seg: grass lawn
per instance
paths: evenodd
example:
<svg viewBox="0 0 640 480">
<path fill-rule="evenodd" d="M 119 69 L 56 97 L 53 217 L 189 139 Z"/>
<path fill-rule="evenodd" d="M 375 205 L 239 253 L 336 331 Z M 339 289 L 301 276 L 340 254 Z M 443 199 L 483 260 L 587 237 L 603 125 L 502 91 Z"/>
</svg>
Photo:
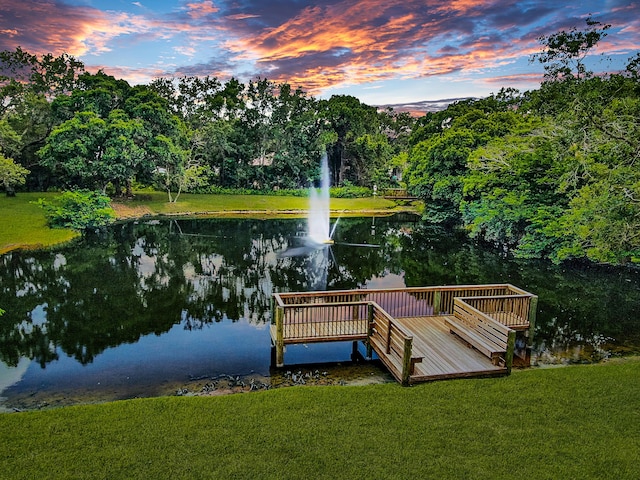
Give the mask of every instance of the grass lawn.
<svg viewBox="0 0 640 480">
<path fill-rule="evenodd" d="M 309 200 L 305 197 L 264 196 L 252 195 L 198 195 L 182 194 L 177 203 L 168 203 L 166 194 L 161 192 L 145 193 L 139 195 L 135 200 L 112 202 L 120 219 L 148 216 L 174 215 L 241 216 L 248 215 L 258 217 L 296 214 L 301 216 L 308 208 Z M 67 241 L 79 235 L 71 230 L 51 229 L 47 226 L 43 209 L 34 203 L 40 198 L 49 199 L 55 197 L 57 193 L 18 193 L 16 197 L 10 198 L 0 195 L 0 254 L 19 248 L 37 248 L 49 246 Z M 376 213 L 392 213 L 397 206 L 394 202 L 378 198 L 338 199 L 331 199 L 331 208 L 334 214 L 357 215 Z"/>
<path fill-rule="evenodd" d="M 8 197 L 0 194 L 0 254 L 18 248 L 39 248 L 46 247 L 70 240 L 79 235 L 71 230 L 59 229 L 52 229 L 47 226 L 44 210 L 35 203 L 40 198 L 50 199 L 58 195 L 54 193 L 18 193 L 16 197 Z"/>
<path fill-rule="evenodd" d="M 168 203 L 166 193 L 154 192 L 141 194 L 132 201 L 114 202 L 114 208 L 131 209 L 138 211 L 145 208 L 147 214 L 152 215 L 198 214 L 209 213 L 218 215 L 223 214 L 269 214 L 274 215 L 295 212 L 306 212 L 309 207 L 309 199 L 305 197 L 271 196 L 261 195 L 215 195 L 181 194 L 177 203 Z M 391 212 L 397 206 L 394 202 L 377 197 L 351 199 L 337 198 L 331 198 L 331 210 L 336 213 L 345 211 L 354 212 Z"/>
<path fill-rule="evenodd" d="M 186 479 L 202 478 L 407 479 L 413 478 L 462 479 L 638 479 L 640 456 L 640 359 L 634 358 L 597 365 L 515 371 L 510 377 L 436 382 L 405 388 L 395 384 L 349 387 L 295 387 L 223 397 L 171 397 L 143 399 L 26 413 L 0 414 L 0 471 L 5 479 L 61 478 Z"/>
</svg>

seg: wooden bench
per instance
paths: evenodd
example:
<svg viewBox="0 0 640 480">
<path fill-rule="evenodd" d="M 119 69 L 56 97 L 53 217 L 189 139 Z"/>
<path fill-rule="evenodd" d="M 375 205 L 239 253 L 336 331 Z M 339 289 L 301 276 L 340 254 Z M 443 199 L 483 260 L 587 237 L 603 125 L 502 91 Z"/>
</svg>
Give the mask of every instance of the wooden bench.
<svg viewBox="0 0 640 480">
<path fill-rule="evenodd" d="M 512 364 L 515 341 L 515 331 L 469 305 L 460 298 L 454 298 L 454 315 L 445 317 L 445 322 L 451 333 L 456 335 L 490 359 L 494 365 L 505 366 L 510 372 Z"/>
</svg>

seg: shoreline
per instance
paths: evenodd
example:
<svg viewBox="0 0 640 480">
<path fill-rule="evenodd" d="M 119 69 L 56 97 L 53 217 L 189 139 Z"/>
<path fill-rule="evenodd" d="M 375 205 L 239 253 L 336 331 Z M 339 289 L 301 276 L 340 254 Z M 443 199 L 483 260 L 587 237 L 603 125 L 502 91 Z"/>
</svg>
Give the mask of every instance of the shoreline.
<svg viewBox="0 0 640 480">
<path fill-rule="evenodd" d="M 121 223 L 131 221 L 140 221 L 167 218 L 253 218 L 257 219 L 288 218 L 306 218 L 309 209 L 285 208 L 244 209 L 240 208 L 192 209 L 185 205 L 187 209 L 180 211 L 160 211 L 152 206 L 136 202 L 113 201 L 111 205 L 116 213 L 115 223 Z M 52 229 L 44 224 L 33 229 L 56 233 L 60 240 L 49 238 L 43 240 L 41 236 L 33 242 L 9 238 L 8 242 L 0 246 L 0 256 L 18 250 L 29 251 L 51 249 L 72 242 L 80 237 L 81 233 L 66 229 Z M 417 209 L 413 206 L 398 205 L 394 203 L 387 208 L 374 208 L 334 209 L 330 210 L 331 217 L 355 217 L 368 216 L 385 217 L 400 213 L 411 213 L 418 214 Z M 172 206 L 179 207 L 180 203 Z"/>
</svg>

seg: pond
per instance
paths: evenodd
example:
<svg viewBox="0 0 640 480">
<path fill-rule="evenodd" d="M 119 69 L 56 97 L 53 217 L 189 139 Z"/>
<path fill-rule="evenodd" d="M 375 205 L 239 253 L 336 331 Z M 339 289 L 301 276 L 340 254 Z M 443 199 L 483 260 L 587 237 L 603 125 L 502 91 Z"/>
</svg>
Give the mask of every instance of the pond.
<svg viewBox="0 0 640 480">
<path fill-rule="evenodd" d="M 391 379 L 376 363 L 352 362 L 351 344 L 319 344 L 288 347 L 286 359 L 291 368 L 280 371 L 271 369 L 269 326 L 272 292 L 462 284 L 511 283 L 540 296 L 532 359 L 534 364 L 598 361 L 611 355 L 640 353 L 640 271 L 598 266 L 556 266 L 542 261 L 518 260 L 450 233 L 425 228 L 412 217 L 405 215 L 379 218 L 341 218 L 333 247 L 308 252 L 299 247 L 306 220 L 205 219 L 153 220 L 118 224 L 103 232 L 51 250 L 14 252 L 0 256 L 0 304 L 7 312 L 0 320 L 0 407 L 9 410 L 181 393 L 244 391 L 302 382 L 331 383 Z"/>
</svg>

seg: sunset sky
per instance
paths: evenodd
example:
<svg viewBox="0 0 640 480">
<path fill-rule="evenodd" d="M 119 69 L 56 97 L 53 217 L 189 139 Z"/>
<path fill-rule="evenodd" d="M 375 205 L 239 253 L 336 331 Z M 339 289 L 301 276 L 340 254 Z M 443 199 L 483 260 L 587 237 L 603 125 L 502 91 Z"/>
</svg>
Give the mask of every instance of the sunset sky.
<svg viewBox="0 0 640 480">
<path fill-rule="evenodd" d="M 640 51 L 640 0 L 225 0 L 0 0 L 0 50 L 13 50 L 19 46 L 31 53 L 70 54 L 83 61 L 89 71 L 103 70 L 108 74 L 128 80 L 131 84 L 146 83 L 159 76 L 209 75 L 225 80 L 232 76 L 244 81 L 260 77 L 301 87 L 323 99 L 333 94 L 350 94 L 371 105 L 472 96 L 483 96 L 507 86 L 525 90 L 538 87 L 542 74 L 542 65 L 529 63 L 530 54 L 540 51 L 539 37 L 575 27 L 584 28 L 587 15 L 613 26 L 597 50 L 593 71 L 622 69 L 628 58 Z M 609 64 L 600 53 L 613 58 Z"/>
</svg>

